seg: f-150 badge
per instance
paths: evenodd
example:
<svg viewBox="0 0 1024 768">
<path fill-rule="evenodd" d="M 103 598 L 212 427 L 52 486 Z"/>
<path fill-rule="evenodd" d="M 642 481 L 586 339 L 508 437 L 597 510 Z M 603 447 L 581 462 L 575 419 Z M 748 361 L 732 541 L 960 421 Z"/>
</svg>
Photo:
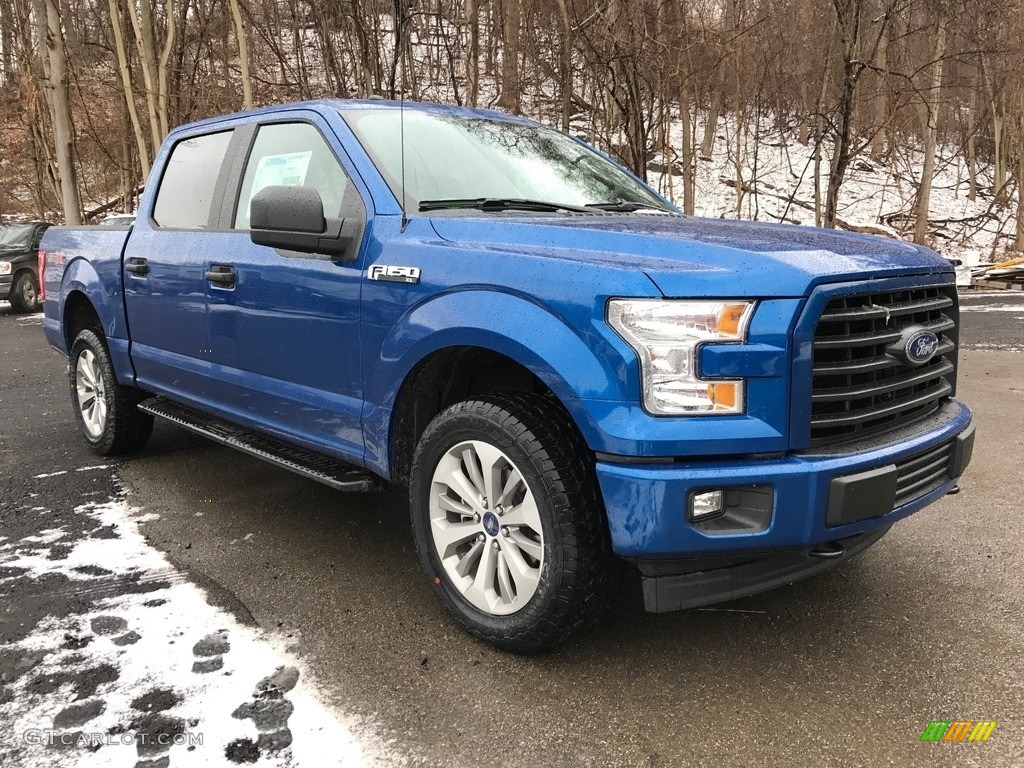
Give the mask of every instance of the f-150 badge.
<svg viewBox="0 0 1024 768">
<path fill-rule="evenodd" d="M 369 268 L 368 278 L 372 280 L 407 283 L 420 283 L 421 268 L 414 267 L 385 265 L 374 265 Z"/>
</svg>

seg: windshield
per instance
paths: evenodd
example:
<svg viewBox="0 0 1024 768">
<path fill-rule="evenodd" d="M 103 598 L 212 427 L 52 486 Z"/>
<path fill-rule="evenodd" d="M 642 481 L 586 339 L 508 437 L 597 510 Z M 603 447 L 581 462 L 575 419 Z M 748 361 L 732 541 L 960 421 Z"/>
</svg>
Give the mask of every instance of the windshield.
<svg viewBox="0 0 1024 768">
<path fill-rule="evenodd" d="M 484 199 L 529 200 L 576 206 L 625 203 L 661 211 L 671 211 L 651 190 L 583 144 L 553 129 L 479 117 L 405 110 L 405 203 L 409 210 L 417 210 L 423 201 Z M 402 200 L 401 141 L 400 113 L 398 109 L 343 110 L 342 114 L 398 199 Z"/>
<path fill-rule="evenodd" d="M 33 225 L 9 225 L 7 226 L 0 226 L 0 247 L 23 247 L 27 248 L 31 247 L 32 241 Z"/>
</svg>

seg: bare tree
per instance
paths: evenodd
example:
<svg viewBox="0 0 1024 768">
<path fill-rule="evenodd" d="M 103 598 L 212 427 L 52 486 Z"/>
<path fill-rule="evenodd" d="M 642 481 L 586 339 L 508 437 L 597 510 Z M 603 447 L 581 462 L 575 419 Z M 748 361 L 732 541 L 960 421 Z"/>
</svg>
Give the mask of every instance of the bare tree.
<svg viewBox="0 0 1024 768">
<path fill-rule="evenodd" d="M 56 0 L 40 0 L 45 7 L 38 10 L 46 21 L 41 23 L 46 43 L 46 50 L 43 60 L 45 91 L 52 121 L 56 170 L 65 224 L 74 225 L 82 224 L 82 208 L 78 185 L 77 168 L 74 159 L 74 140 L 75 134 L 69 101 L 67 63 L 64 47 L 60 10 Z"/>
<path fill-rule="evenodd" d="M 245 31 L 239 6 L 239 0 L 229 0 L 229 5 L 231 12 L 237 43 L 241 82 L 243 93 L 243 108 L 250 110 L 253 106 L 252 87 L 250 78 L 248 49 Z"/>
<path fill-rule="evenodd" d="M 922 126 L 924 159 L 917 199 L 917 214 L 914 232 L 914 243 L 923 244 L 928 232 L 928 218 L 930 207 L 932 184 L 934 174 L 937 131 L 937 115 L 940 103 L 939 92 L 942 80 L 943 60 L 946 51 L 947 31 L 947 20 L 941 12 L 937 20 L 927 89 L 922 96 L 920 109 Z"/>
<path fill-rule="evenodd" d="M 120 16 L 122 11 L 118 6 L 116 0 L 108 0 L 111 27 L 114 39 L 114 44 L 123 91 L 124 100 L 134 136 L 143 179 L 149 174 L 150 158 L 142 127 L 135 104 L 131 76 Z"/>
</svg>

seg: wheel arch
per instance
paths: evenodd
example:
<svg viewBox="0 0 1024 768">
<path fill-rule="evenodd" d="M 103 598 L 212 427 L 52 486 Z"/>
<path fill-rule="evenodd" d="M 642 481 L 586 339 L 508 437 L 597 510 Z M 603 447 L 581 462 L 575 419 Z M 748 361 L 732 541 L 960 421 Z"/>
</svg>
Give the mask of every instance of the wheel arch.
<svg viewBox="0 0 1024 768">
<path fill-rule="evenodd" d="M 84 291 L 76 289 L 66 294 L 63 303 L 61 319 L 66 349 L 70 352 L 75 339 L 80 331 L 86 328 L 93 328 L 99 332 L 103 332 L 101 319 L 92 302 Z"/>
<path fill-rule="evenodd" d="M 34 269 L 27 264 L 17 266 L 12 276 L 12 287 L 16 284 L 17 280 L 23 275 L 28 275 L 35 281 L 38 291 L 39 282 Z"/>
<path fill-rule="evenodd" d="M 522 391 L 548 395 L 558 402 L 591 448 L 600 443 L 600 430 L 586 406 L 586 399 L 620 399 L 622 385 L 614 354 L 601 355 L 602 339 L 583 339 L 568 323 L 545 308 L 517 296 L 491 291 L 465 291 L 446 295 L 418 308 L 391 330 L 367 379 L 367 400 L 369 404 L 364 421 L 368 464 L 400 484 L 407 481 L 411 452 L 424 428 L 435 415 L 456 401 L 492 392 Z"/>
<path fill-rule="evenodd" d="M 499 392 L 524 392 L 549 397 L 571 416 L 565 404 L 557 394 L 526 365 L 500 352 L 481 346 L 458 345 L 438 349 L 419 360 L 402 382 L 390 413 L 388 451 L 391 480 L 402 485 L 408 482 L 415 447 L 430 421 L 443 410 L 458 402 Z"/>
<path fill-rule="evenodd" d="M 60 291 L 61 299 L 59 311 L 68 351 L 75 337 L 69 333 L 67 322 L 69 315 L 69 305 L 77 311 L 82 311 L 83 300 L 88 304 L 99 323 L 98 328 L 107 340 L 117 336 L 118 319 L 110 302 L 102 280 L 94 267 L 85 258 L 78 258 L 69 263 L 62 278 Z M 75 332 L 82 329 L 82 325 Z"/>
</svg>

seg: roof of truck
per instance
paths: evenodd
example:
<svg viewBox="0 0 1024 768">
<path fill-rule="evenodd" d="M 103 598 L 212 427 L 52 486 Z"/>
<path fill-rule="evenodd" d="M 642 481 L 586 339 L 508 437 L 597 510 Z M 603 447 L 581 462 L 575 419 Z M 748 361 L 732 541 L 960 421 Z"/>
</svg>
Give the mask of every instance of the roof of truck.
<svg viewBox="0 0 1024 768">
<path fill-rule="evenodd" d="M 282 103 L 208 118 L 179 126 L 173 132 L 186 131 L 240 118 L 259 118 L 297 109 L 306 109 L 320 112 L 327 111 L 343 112 L 349 110 L 393 110 L 403 108 L 408 111 L 438 114 L 471 116 L 532 125 L 539 124 L 534 121 L 495 110 L 412 101 L 401 101 L 373 98 L 369 99 L 324 99 Z"/>
</svg>

